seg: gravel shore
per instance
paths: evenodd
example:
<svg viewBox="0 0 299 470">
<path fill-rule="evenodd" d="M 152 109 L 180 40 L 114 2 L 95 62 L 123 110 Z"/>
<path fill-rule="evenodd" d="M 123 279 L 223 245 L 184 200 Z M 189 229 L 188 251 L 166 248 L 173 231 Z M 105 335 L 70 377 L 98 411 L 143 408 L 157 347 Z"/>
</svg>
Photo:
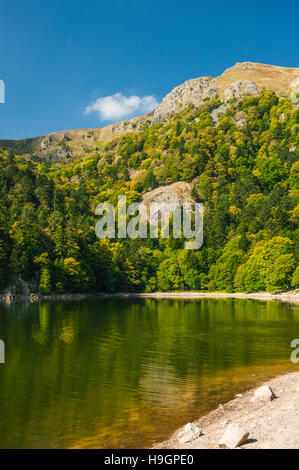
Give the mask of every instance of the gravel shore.
<svg viewBox="0 0 299 470">
<path fill-rule="evenodd" d="M 246 429 L 249 433 L 248 439 L 238 448 L 253 449 L 299 449 L 299 372 L 293 372 L 275 378 L 264 383 L 271 388 L 276 396 L 273 400 L 269 400 L 252 402 L 253 395 L 257 387 L 225 404 L 221 405 L 216 409 L 193 423 L 202 429 L 202 435 L 191 441 L 180 444 L 177 438 L 178 434 L 183 428 L 176 431 L 170 439 L 155 446 L 155 448 L 182 449 L 217 449 L 224 432 L 230 424 L 237 424 Z"/>
<path fill-rule="evenodd" d="M 222 299 L 229 298 L 248 299 L 265 301 L 266 300 L 277 300 L 285 302 L 295 303 L 299 303 L 299 291 L 294 291 L 275 293 L 260 292 L 254 293 L 238 293 L 216 292 L 184 292 L 162 292 L 148 293 L 108 294 L 107 296 L 131 297 L 152 298 L 166 298 L 173 299 L 171 298 L 194 299 L 209 298 Z"/>
<path fill-rule="evenodd" d="M 216 292 L 204 292 L 182 291 L 180 292 L 165 292 L 143 293 L 127 293 L 123 292 L 117 293 L 100 293 L 78 294 L 49 294 L 45 295 L 37 294 L 24 295 L 6 294 L 0 294 L 0 301 L 7 303 L 10 303 L 14 301 L 29 301 L 33 302 L 37 301 L 46 300 L 62 301 L 79 300 L 98 298 L 146 298 L 169 299 L 201 299 L 207 298 L 224 299 L 228 298 L 247 299 L 258 300 L 262 301 L 269 300 L 275 300 L 292 303 L 299 303 L 299 291 L 294 291 L 275 293 L 260 292 L 256 293 L 238 293 Z"/>
</svg>

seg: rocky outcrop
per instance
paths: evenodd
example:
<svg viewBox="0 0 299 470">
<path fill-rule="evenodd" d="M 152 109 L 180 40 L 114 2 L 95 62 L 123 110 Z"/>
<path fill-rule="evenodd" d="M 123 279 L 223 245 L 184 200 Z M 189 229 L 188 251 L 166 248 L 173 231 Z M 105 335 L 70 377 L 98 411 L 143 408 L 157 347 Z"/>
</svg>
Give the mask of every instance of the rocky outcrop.
<svg viewBox="0 0 299 470">
<path fill-rule="evenodd" d="M 153 112 L 151 120 L 154 122 L 158 122 L 164 119 L 171 114 L 177 112 L 191 103 L 198 106 L 207 98 L 218 98 L 219 91 L 216 80 L 209 77 L 200 77 L 202 78 L 192 79 L 185 82 L 181 85 L 176 87 L 167 95 Z"/>
<path fill-rule="evenodd" d="M 220 106 L 214 109 L 213 110 L 210 114 L 213 120 L 217 125 L 221 117 L 221 115 L 225 113 L 230 106 L 229 104 L 221 104 Z"/>
<path fill-rule="evenodd" d="M 249 81 L 245 80 L 243 81 L 239 80 L 239 81 L 234 82 L 226 86 L 224 93 L 225 99 L 228 101 L 234 98 L 241 99 L 250 94 L 257 94 L 261 91 L 260 90 L 254 81 Z"/>
<path fill-rule="evenodd" d="M 160 210 L 160 218 L 163 223 L 167 220 L 170 214 L 174 212 L 177 207 L 181 207 L 185 203 L 190 203 L 191 208 L 193 207 L 195 202 L 191 195 L 192 186 L 188 183 L 184 182 L 176 182 L 169 185 L 160 187 L 148 192 L 143 195 L 142 202 L 148 209 L 149 205 L 151 208 L 151 216 L 155 219 L 155 214 Z M 149 213 L 148 211 L 147 216 L 148 222 L 150 222 L 149 217 L 148 219 Z"/>
</svg>

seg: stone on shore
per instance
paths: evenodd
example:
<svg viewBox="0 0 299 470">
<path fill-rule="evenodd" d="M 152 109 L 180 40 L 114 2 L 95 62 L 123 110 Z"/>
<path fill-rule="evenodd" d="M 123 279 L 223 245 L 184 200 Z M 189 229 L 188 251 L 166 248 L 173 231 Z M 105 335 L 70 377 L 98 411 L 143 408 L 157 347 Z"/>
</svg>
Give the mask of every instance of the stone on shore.
<svg viewBox="0 0 299 470">
<path fill-rule="evenodd" d="M 228 426 L 223 435 L 219 443 L 220 447 L 226 447 L 232 449 L 233 449 L 239 446 L 243 443 L 248 439 L 249 433 L 246 428 L 243 427 L 238 424 L 233 423 Z"/>
<path fill-rule="evenodd" d="M 196 426 L 192 423 L 187 423 L 189 424 L 186 424 L 183 430 L 184 431 L 179 432 L 178 435 L 178 439 L 181 444 L 184 443 L 189 442 L 195 439 L 200 436 L 202 433 L 202 429 Z"/>
<path fill-rule="evenodd" d="M 275 398 L 275 394 L 274 393 L 270 387 L 266 385 L 264 385 L 255 390 L 253 397 L 251 398 L 251 402 L 255 402 L 258 401 L 263 402 L 267 402 L 272 400 Z"/>
</svg>

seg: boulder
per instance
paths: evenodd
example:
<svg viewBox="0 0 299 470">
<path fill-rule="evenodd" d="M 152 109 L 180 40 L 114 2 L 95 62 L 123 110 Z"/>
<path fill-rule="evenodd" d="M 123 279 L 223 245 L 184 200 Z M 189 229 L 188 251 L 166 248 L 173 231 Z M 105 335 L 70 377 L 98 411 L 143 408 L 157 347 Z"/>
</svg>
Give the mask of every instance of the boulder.
<svg viewBox="0 0 299 470">
<path fill-rule="evenodd" d="M 256 402 L 258 401 L 263 402 L 267 402 L 272 400 L 275 398 L 275 394 L 274 393 L 270 387 L 266 385 L 264 385 L 255 390 L 253 397 L 251 398 L 251 402 Z"/>
<path fill-rule="evenodd" d="M 178 440 L 181 444 L 184 443 L 189 442 L 195 439 L 201 435 L 202 433 L 202 429 L 196 426 L 192 423 L 188 423 L 181 432 L 178 433 Z"/>
<path fill-rule="evenodd" d="M 231 423 L 226 429 L 219 443 L 220 447 L 226 447 L 232 449 L 233 449 L 239 446 L 243 443 L 248 439 L 249 433 L 247 429 L 237 424 Z"/>
</svg>

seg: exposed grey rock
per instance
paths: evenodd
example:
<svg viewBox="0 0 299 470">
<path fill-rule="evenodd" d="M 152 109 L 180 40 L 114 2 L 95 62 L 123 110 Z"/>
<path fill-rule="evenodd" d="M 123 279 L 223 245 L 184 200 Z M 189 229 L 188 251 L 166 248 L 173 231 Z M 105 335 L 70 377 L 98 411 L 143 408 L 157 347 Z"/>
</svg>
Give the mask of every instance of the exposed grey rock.
<svg viewBox="0 0 299 470">
<path fill-rule="evenodd" d="M 260 91 L 258 87 L 254 81 L 249 81 L 245 80 L 243 81 L 239 80 L 228 85 L 225 89 L 224 94 L 227 101 L 231 100 L 233 98 L 241 99 L 245 97 L 246 95 L 251 94 L 258 94 Z"/>
<path fill-rule="evenodd" d="M 254 393 L 253 397 L 251 398 L 251 402 L 256 402 L 258 401 L 265 402 L 273 400 L 275 398 L 275 394 L 274 393 L 270 387 L 266 385 L 259 387 Z"/>
<path fill-rule="evenodd" d="M 191 195 L 192 186 L 188 183 L 184 182 L 176 182 L 169 185 L 160 187 L 148 192 L 143 195 L 142 203 L 147 207 L 151 206 L 151 215 L 154 219 L 156 212 L 160 211 L 161 215 L 161 220 L 163 223 L 167 220 L 169 216 L 177 207 L 181 207 L 183 203 L 190 203 L 191 207 L 193 207 L 195 202 Z M 144 214 L 149 222 L 149 214 L 146 215 Z"/>
<path fill-rule="evenodd" d="M 168 94 L 151 114 L 150 120 L 153 122 L 158 122 L 164 119 L 168 116 L 179 111 L 191 103 L 198 107 L 201 104 L 207 99 L 213 99 L 219 97 L 219 84 L 217 80 L 210 77 L 201 77 L 194 79 L 188 80 L 182 84 L 176 87 Z M 235 97 L 240 99 L 249 94 L 257 94 L 260 90 L 254 81 L 240 80 L 227 85 L 224 93 L 227 101 Z M 217 114 L 223 112 L 227 109 L 227 105 L 223 104 L 218 108 L 212 111 L 211 115 L 214 121 L 217 122 Z"/>
<path fill-rule="evenodd" d="M 170 114 L 178 112 L 182 107 L 182 109 L 191 103 L 197 106 L 203 102 L 207 98 L 218 98 L 218 90 L 217 81 L 209 77 L 201 77 L 194 79 L 188 80 L 182 84 L 176 87 L 168 94 L 165 97 L 152 114 L 152 122 L 158 122 Z"/>
<path fill-rule="evenodd" d="M 232 449 L 233 449 L 239 446 L 243 443 L 248 439 L 249 433 L 247 429 L 242 426 L 238 424 L 232 423 L 226 429 L 219 443 L 220 447 L 226 447 Z"/>
<path fill-rule="evenodd" d="M 189 442 L 195 439 L 201 435 L 202 433 L 202 429 L 196 426 L 192 423 L 187 423 L 189 424 L 186 424 L 183 430 L 184 431 L 179 432 L 178 435 L 178 439 L 180 443 L 184 443 Z"/>
<path fill-rule="evenodd" d="M 213 110 L 210 114 L 213 120 L 217 125 L 221 117 L 221 114 L 224 114 L 226 110 L 230 107 L 230 104 L 221 104 L 221 105 Z"/>
</svg>

